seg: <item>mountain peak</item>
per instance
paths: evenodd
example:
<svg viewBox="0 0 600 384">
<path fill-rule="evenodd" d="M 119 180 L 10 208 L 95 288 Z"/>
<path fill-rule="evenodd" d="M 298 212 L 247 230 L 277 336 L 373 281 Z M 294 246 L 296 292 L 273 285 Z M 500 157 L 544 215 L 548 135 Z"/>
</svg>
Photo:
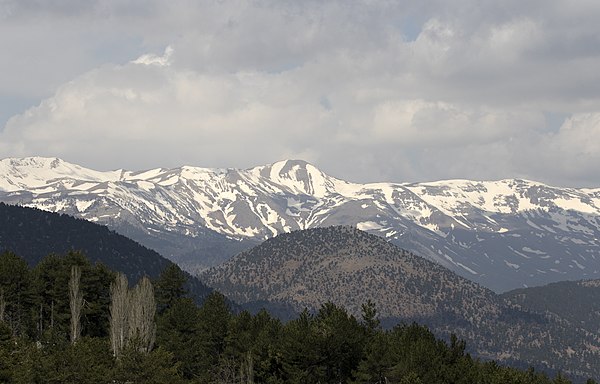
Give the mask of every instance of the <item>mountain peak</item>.
<svg viewBox="0 0 600 384">
<path fill-rule="evenodd" d="M 95 182 L 114 181 L 119 180 L 122 171 L 112 171 L 104 172 L 88 169 L 75 164 L 70 163 L 56 157 L 24 157 L 22 158 L 7 158 L 0 160 L 0 191 L 13 191 L 33 189 L 43 187 L 47 187 L 52 184 L 62 180 L 92 181 Z"/>
<path fill-rule="evenodd" d="M 60 165 L 63 161 L 62 159 L 55 157 L 48 157 L 32 156 L 34 157 L 11 158 L 7 158 L 0 160 L 0 163 L 9 166 L 17 168 L 23 167 L 34 168 L 55 168 Z"/>
<path fill-rule="evenodd" d="M 279 161 L 265 166 L 261 166 L 254 168 L 249 171 L 268 181 L 285 187 L 291 192 L 302 195 L 311 195 L 317 197 L 322 197 L 334 192 L 334 185 L 337 179 L 327 175 L 323 172 L 313 165 L 303 160 L 288 159 Z"/>
<path fill-rule="evenodd" d="M 273 163 L 272 165 L 287 165 L 292 166 L 296 165 L 304 167 L 310 164 L 309 162 L 302 159 L 283 159 Z"/>
</svg>

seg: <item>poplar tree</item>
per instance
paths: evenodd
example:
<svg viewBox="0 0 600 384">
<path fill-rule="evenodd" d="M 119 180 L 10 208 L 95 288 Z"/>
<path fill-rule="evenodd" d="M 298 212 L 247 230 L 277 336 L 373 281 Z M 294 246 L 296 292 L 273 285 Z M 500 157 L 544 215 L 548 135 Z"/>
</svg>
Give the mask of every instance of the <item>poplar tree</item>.
<svg viewBox="0 0 600 384">
<path fill-rule="evenodd" d="M 153 286 L 147 277 L 143 277 L 133 289 L 129 289 L 127 279 L 124 274 L 119 273 L 111 286 L 110 327 L 111 344 L 114 356 L 119 358 L 124 348 L 128 346 L 142 353 L 151 352 L 155 341 L 156 329 L 155 319 L 156 309 Z"/>
<path fill-rule="evenodd" d="M 110 336 L 113 355 L 117 358 L 119 358 L 125 346 L 128 333 L 128 306 L 129 302 L 128 285 L 127 277 L 123 273 L 118 273 L 113 283 L 111 284 L 110 291 L 111 302 L 110 307 Z"/>
<path fill-rule="evenodd" d="M 80 321 L 81 317 L 81 311 L 83 303 L 83 296 L 80 288 L 81 276 L 81 267 L 75 265 L 71 267 L 71 277 L 69 281 L 69 297 L 70 301 L 71 323 L 71 342 L 74 344 L 79 338 L 81 334 L 81 325 Z"/>
<path fill-rule="evenodd" d="M 148 277 L 143 277 L 134 288 L 130 291 L 129 298 L 128 335 L 129 339 L 140 352 L 147 352 L 151 351 L 155 341 L 156 329 L 155 320 L 156 308 L 156 304 L 154 296 L 154 289 Z"/>
<path fill-rule="evenodd" d="M 0 323 L 3 322 L 4 322 L 4 316 L 6 308 L 6 302 L 4 294 L 4 288 L 0 288 Z"/>
</svg>

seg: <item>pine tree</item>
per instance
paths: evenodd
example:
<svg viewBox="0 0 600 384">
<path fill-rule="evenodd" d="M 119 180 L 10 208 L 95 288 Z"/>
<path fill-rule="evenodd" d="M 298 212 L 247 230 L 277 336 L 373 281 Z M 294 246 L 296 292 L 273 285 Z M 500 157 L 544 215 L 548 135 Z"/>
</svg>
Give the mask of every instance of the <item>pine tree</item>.
<svg viewBox="0 0 600 384">
<path fill-rule="evenodd" d="M 203 371 L 209 373 L 212 371 L 216 374 L 215 370 L 219 370 L 219 361 L 225 349 L 225 342 L 231 317 L 230 309 L 226 299 L 223 295 L 217 292 L 212 292 L 206 299 L 199 311 L 199 322 L 198 322 L 200 334 L 200 349 L 202 356 L 201 362 Z"/>
<path fill-rule="evenodd" d="M 188 290 L 184 287 L 187 281 L 187 277 L 185 274 L 176 264 L 172 263 L 163 270 L 155 283 L 157 308 L 159 315 L 169 309 L 176 301 L 185 297 L 188 295 Z"/>
<path fill-rule="evenodd" d="M 355 379 L 354 383 L 361 383 L 386 384 L 390 375 L 390 371 L 393 364 L 393 357 L 390 344 L 390 336 L 382 331 L 378 331 L 371 339 L 366 346 L 363 358 L 354 373 Z"/>
<path fill-rule="evenodd" d="M 26 262 L 21 258 L 10 252 L 0 253 L 0 322 L 4 322 L 12 331 L 14 335 L 24 335 L 31 332 L 32 324 L 32 319 L 30 314 L 34 305 L 34 295 L 31 274 Z"/>
<path fill-rule="evenodd" d="M 190 298 L 178 300 L 158 318 L 157 327 L 157 346 L 173 354 L 175 360 L 181 363 L 181 371 L 184 378 L 189 379 L 197 378 L 201 373 L 203 369 L 202 359 L 201 336 L 199 325 L 199 310 Z"/>
</svg>

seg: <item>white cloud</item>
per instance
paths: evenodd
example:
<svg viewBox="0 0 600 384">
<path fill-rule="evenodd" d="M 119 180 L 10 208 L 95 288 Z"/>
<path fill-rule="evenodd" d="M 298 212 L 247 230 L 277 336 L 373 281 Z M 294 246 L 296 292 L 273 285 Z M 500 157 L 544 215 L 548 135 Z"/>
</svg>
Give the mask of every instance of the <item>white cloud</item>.
<svg viewBox="0 0 600 384">
<path fill-rule="evenodd" d="M 186 164 L 244 167 L 290 157 L 303 157 L 337 176 L 357 180 L 415 180 L 459 177 L 482 178 L 525 177 L 553 183 L 595 184 L 592 169 L 599 166 L 600 149 L 583 138 L 597 133 L 597 121 L 593 117 L 600 113 L 600 85 L 596 80 L 600 57 L 599 7 L 591 3 L 572 5 L 546 1 L 487 3 L 464 0 L 457 3 L 412 1 L 400 2 L 293 1 L 145 2 L 143 8 L 137 2 L 61 2 L 62 6 L 28 6 L 28 1 L 6 2 L 0 10 L 0 48 L 6 54 L 0 64 L 0 88 L 6 93 L 40 99 L 40 104 L 12 117 L 0 133 L 0 156 L 49 155 L 99 168 L 143 168 Z M 547 114 L 573 116 L 561 127 L 549 126 L 543 117 Z M 548 158 L 561 156 L 572 155 L 559 166 L 552 166 Z"/>
<path fill-rule="evenodd" d="M 530 150 L 522 153 L 523 161 L 527 161 L 533 172 L 544 175 L 549 179 L 554 175 L 560 175 L 562 183 L 566 185 L 581 184 L 583 180 L 589 180 L 588 185 L 598 187 L 598 169 L 600 169 L 600 123 L 600 112 L 575 114 L 567 119 L 557 132 L 549 133 L 540 138 L 540 142 Z"/>
<path fill-rule="evenodd" d="M 152 65 L 167 66 L 171 64 L 171 57 L 174 51 L 171 46 L 166 46 L 163 56 L 158 56 L 154 54 L 145 54 L 136 59 L 137 60 L 131 61 L 135 64 Z"/>
<path fill-rule="evenodd" d="M 543 124 L 542 116 L 534 113 L 512 112 L 487 108 L 474 108 L 463 107 L 443 102 L 434 102 L 419 100 L 385 101 L 376 108 L 373 124 L 373 132 L 378 139 L 394 143 L 404 147 L 414 146 L 443 147 L 463 147 L 469 145 L 482 145 L 504 140 L 511 137 L 519 135 L 519 130 L 528 130 L 533 129 Z"/>
</svg>

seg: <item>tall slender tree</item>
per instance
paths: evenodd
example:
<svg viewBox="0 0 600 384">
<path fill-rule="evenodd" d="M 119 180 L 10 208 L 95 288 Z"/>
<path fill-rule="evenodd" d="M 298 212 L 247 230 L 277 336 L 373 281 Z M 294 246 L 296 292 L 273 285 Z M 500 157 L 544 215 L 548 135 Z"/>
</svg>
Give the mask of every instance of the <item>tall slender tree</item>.
<svg viewBox="0 0 600 384">
<path fill-rule="evenodd" d="M 143 277 L 131 291 L 129 297 L 128 334 L 129 339 L 140 352 L 147 352 L 151 351 L 155 341 L 156 329 L 155 321 L 156 305 L 153 287 L 148 277 Z"/>
<path fill-rule="evenodd" d="M 152 283 L 147 277 L 143 277 L 133 289 L 129 289 L 127 278 L 120 272 L 111 286 L 110 325 L 111 344 L 114 356 L 119 358 L 124 348 L 128 346 L 140 352 L 146 353 L 151 351 L 155 342 L 156 328 L 155 320 L 156 310 L 156 305 Z"/>
<path fill-rule="evenodd" d="M 0 323 L 3 322 L 4 322 L 4 316 L 6 308 L 6 302 L 4 292 L 4 288 L 0 287 Z"/>
<path fill-rule="evenodd" d="M 118 273 L 114 281 L 111 285 L 110 290 L 111 301 L 110 308 L 110 336 L 113 355 L 117 358 L 119 358 L 125 346 L 128 333 L 128 306 L 129 302 L 128 283 L 126 276 L 122 273 Z"/>
<path fill-rule="evenodd" d="M 74 344 L 79 338 L 81 334 L 81 312 L 83 304 L 83 296 L 80 288 L 81 276 L 81 267 L 74 264 L 71 268 L 71 277 L 69 281 L 69 297 L 70 301 L 71 323 L 71 342 Z"/>
</svg>

